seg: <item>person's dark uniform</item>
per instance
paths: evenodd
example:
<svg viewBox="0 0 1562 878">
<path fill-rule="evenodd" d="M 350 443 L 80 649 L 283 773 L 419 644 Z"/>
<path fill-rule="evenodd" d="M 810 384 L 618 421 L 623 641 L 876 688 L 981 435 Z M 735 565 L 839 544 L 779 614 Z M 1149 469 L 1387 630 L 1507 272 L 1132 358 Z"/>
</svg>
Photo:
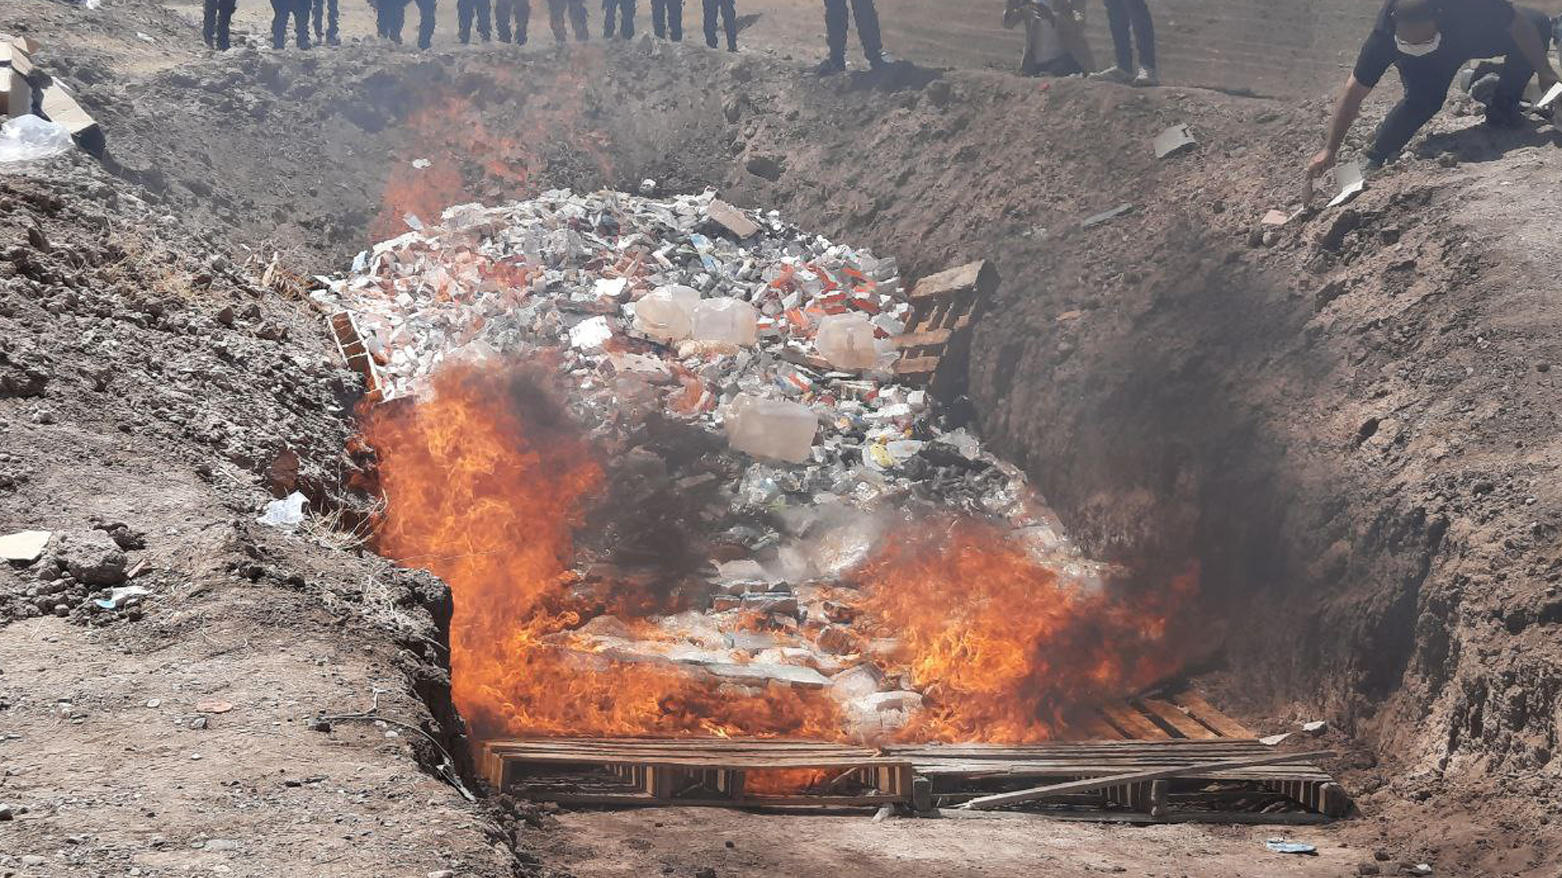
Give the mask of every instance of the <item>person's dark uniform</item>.
<svg viewBox="0 0 1562 878">
<path fill-rule="evenodd" d="M 471 29 L 475 18 L 479 37 L 484 42 L 489 42 L 491 38 L 490 22 L 492 9 L 490 0 L 457 0 L 458 28 L 458 39 L 464 45 L 470 43 Z"/>
<path fill-rule="evenodd" d="M 339 5 L 338 0 L 313 0 L 313 30 L 317 44 L 323 40 L 328 45 L 335 46 L 340 45 L 339 32 Z"/>
<path fill-rule="evenodd" d="M 401 44 L 406 11 L 409 0 L 378 0 L 378 27 L 382 35 L 396 44 Z M 431 46 L 437 8 L 437 0 L 413 0 L 419 8 L 419 35 L 418 44 L 421 49 L 429 49 Z"/>
<path fill-rule="evenodd" d="M 225 51 L 230 48 L 230 28 L 231 20 L 236 8 L 236 0 L 204 0 L 203 37 L 207 47 Z"/>
<path fill-rule="evenodd" d="M 272 23 L 273 47 L 280 50 L 287 46 L 287 33 L 289 17 L 293 19 L 297 45 L 300 49 L 308 49 L 310 45 L 309 28 L 310 0 L 271 0 L 274 14 Z"/>
<path fill-rule="evenodd" d="M 623 39 L 631 39 L 635 33 L 636 0 L 604 0 L 603 4 L 604 22 L 604 39 L 613 39 L 615 34 Z M 621 18 L 621 22 L 615 22 L 616 17 Z"/>
<path fill-rule="evenodd" d="M 850 11 L 847 0 L 824 0 L 829 57 L 820 68 L 821 73 L 840 72 L 846 70 L 846 47 L 850 19 L 855 18 L 859 38 L 866 58 L 871 66 L 876 69 L 885 62 L 879 20 L 874 0 L 850 0 Z"/>
<path fill-rule="evenodd" d="M 511 17 L 515 22 L 513 37 L 516 44 L 523 45 L 527 42 L 531 7 L 530 0 L 496 0 L 494 7 L 496 28 L 500 41 L 508 43 L 512 41 Z"/>
<path fill-rule="evenodd" d="M 1394 157 L 1441 108 L 1458 70 L 1472 60 L 1504 55 L 1497 90 L 1487 110 L 1487 122 L 1509 128 L 1520 121 L 1520 100 L 1527 84 L 1536 71 L 1515 44 L 1511 29 L 1516 14 L 1533 22 L 1545 47 L 1550 46 L 1552 26 L 1549 16 L 1536 10 L 1515 6 L 1505 0 L 1443 0 L 1435 15 L 1441 42 L 1434 51 L 1420 56 L 1401 53 L 1396 43 L 1392 0 L 1378 16 L 1375 28 L 1361 49 L 1353 74 L 1356 81 L 1367 88 L 1375 87 L 1389 67 L 1397 65 L 1405 95 L 1384 119 L 1366 158 L 1376 166 Z"/>
<path fill-rule="evenodd" d="M 589 40 L 588 15 L 584 0 L 548 0 L 550 20 L 550 27 L 558 44 L 563 44 L 567 40 L 566 16 L 577 40 L 583 42 Z"/>
<path fill-rule="evenodd" d="M 667 37 L 674 41 L 682 41 L 682 24 L 683 0 L 651 0 L 651 10 L 653 29 L 657 37 L 662 38 Z"/>
<path fill-rule="evenodd" d="M 703 0 L 704 24 L 704 32 L 708 47 L 714 49 L 719 48 L 717 16 L 721 17 L 726 37 L 727 51 L 736 53 L 738 29 L 735 0 Z"/>
</svg>

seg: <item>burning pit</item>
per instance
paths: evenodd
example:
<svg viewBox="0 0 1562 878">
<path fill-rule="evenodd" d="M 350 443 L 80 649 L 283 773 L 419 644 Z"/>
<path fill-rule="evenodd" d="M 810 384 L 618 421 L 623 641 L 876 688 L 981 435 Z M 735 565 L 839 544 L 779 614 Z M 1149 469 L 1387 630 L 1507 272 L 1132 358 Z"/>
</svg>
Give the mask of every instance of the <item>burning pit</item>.
<svg viewBox="0 0 1562 878">
<path fill-rule="evenodd" d="M 1175 673 L 1182 658 L 1176 631 L 1197 586 L 1191 571 L 1150 587 L 1125 585 L 1122 571 L 1084 557 L 1018 469 L 986 452 L 973 432 L 950 421 L 926 381 L 933 369 L 904 351 L 951 338 L 913 331 L 930 282 L 908 291 L 893 260 L 807 234 L 771 214 L 738 211 L 708 193 L 664 199 L 555 191 L 505 206 L 458 205 L 367 252 L 317 297 L 349 314 L 366 352 L 361 361 L 385 399 L 364 413 L 363 440 L 374 449 L 386 510 L 376 525 L 379 551 L 403 564 L 431 569 L 453 588 L 452 661 L 455 700 L 479 738 L 550 735 L 773 736 L 841 741 L 1036 742 L 1079 735 L 1089 709 Z M 975 270 L 930 281 L 958 285 L 981 274 Z"/>
</svg>

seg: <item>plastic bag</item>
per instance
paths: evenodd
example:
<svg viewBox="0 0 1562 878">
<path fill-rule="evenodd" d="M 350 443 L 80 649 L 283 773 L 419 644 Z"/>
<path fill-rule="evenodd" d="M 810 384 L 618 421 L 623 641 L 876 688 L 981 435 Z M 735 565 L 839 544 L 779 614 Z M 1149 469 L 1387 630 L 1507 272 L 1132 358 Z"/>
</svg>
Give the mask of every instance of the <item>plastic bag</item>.
<svg viewBox="0 0 1562 878">
<path fill-rule="evenodd" d="M 268 503 L 262 516 L 256 520 L 260 524 L 287 529 L 295 527 L 305 519 L 303 509 L 307 501 L 305 495 L 295 492 L 285 498 Z"/>
<path fill-rule="evenodd" d="M 22 115 L 10 119 L 0 126 L 0 163 L 32 161 L 47 158 L 64 153 L 73 147 L 73 142 L 67 129 L 63 126 L 34 115 Z"/>
</svg>

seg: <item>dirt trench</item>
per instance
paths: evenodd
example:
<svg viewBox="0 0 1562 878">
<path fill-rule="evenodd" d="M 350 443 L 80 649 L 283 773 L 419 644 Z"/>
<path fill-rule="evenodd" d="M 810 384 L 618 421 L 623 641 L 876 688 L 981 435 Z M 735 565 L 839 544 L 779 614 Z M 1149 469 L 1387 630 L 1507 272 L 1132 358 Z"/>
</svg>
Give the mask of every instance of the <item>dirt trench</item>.
<svg viewBox="0 0 1562 878">
<path fill-rule="evenodd" d="M 300 272 L 331 271 L 403 217 L 467 199 L 496 200 L 555 186 L 634 188 L 646 176 L 673 191 L 715 186 L 743 205 L 774 207 L 804 226 L 897 255 L 914 277 L 972 257 L 994 258 L 1006 282 L 976 334 L 966 409 L 996 447 L 1023 465 L 1091 551 L 1154 575 L 1194 560 L 1200 565 L 1208 617 L 1194 674 L 1259 724 L 1327 716 L 1351 752 L 1339 765 L 1372 820 L 1356 837 L 1393 830 L 1473 874 L 1521 874 L 1543 861 L 1557 724 L 1555 626 L 1556 429 L 1546 306 L 1535 296 L 1494 295 L 1526 284 L 1499 240 L 1467 227 L 1470 171 L 1421 159 L 1385 178 L 1354 206 L 1264 230 L 1257 217 L 1294 202 L 1294 169 L 1314 140 L 1322 110 L 1174 88 L 1150 91 L 917 68 L 819 83 L 771 57 L 724 58 L 695 49 L 587 48 L 558 57 L 493 48 L 409 58 L 362 46 L 305 58 L 234 52 L 117 85 L 85 60 L 66 70 L 104 84 L 86 100 L 115 132 L 110 167 L 160 214 L 174 215 L 205 248 L 265 260 L 275 251 Z M 1422 148 L 1485 155 L 1542 148 L 1453 130 Z M 1157 162 L 1147 141 L 1172 123 L 1189 123 L 1202 144 L 1194 154 Z M 1458 819 L 1536 841 L 1497 850 L 1440 822 Z M 1132 212 L 1088 230 L 1081 219 L 1125 202 Z M 1474 805 L 1489 794 L 1515 805 Z"/>
</svg>

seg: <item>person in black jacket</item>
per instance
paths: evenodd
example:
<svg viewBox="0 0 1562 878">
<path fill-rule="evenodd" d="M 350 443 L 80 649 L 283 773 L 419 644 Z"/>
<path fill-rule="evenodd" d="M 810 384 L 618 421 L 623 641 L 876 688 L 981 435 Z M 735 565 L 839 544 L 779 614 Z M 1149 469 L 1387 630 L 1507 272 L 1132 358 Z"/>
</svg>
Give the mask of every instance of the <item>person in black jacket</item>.
<svg viewBox="0 0 1562 878">
<path fill-rule="evenodd" d="M 626 40 L 631 39 L 635 32 L 635 26 L 636 4 L 635 0 L 604 0 L 603 4 L 604 22 L 604 39 L 613 39 L 616 35 Z M 615 19 L 620 17 L 621 21 L 616 24 Z"/>
<path fill-rule="evenodd" d="M 236 0 L 204 0 L 203 36 L 206 47 L 224 51 L 230 49 L 230 26 L 232 17 L 236 8 Z"/>
<path fill-rule="evenodd" d="M 274 15 L 272 25 L 273 47 L 279 50 L 285 48 L 287 44 L 288 21 L 292 17 L 295 26 L 297 46 L 301 49 L 310 49 L 309 26 L 310 0 L 271 0 Z"/>
<path fill-rule="evenodd" d="M 1324 148 L 1308 163 L 1308 179 L 1314 179 L 1332 166 L 1362 103 L 1390 66 L 1398 67 L 1405 94 L 1384 119 L 1367 154 L 1369 170 L 1391 160 L 1440 109 L 1458 71 L 1470 60 L 1505 55 L 1497 88 L 1486 110 L 1486 121 L 1495 127 L 1512 127 L 1521 123 L 1520 100 L 1530 79 L 1538 73 L 1543 92 L 1559 82 L 1547 53 L 1553 24 L 1544 12 L 1516 7 L 1507 0 L 1387 0 L 1361 52 L 1333 113 Z"/>
<path fill-rule="evenodd" d="M 708 47 L 714 49 L 719 48 L 718 31 L 718 15 L 722 20 L 725 32 L 728 52 L 736 52 L 738 31 L 736 17 L 735 0 L 703 0 L 704 30 Z"/>
<path fill-rule="evenodd" d="M 457 0 L 458 28 L 458 39 L 463 45 L 470 44 L 471 31 L 474 17 L 480 38 L 484 42 L 490 42 L 491 0 Z"/>
<path fill-rule="evenodd" d="M 381 35 L 399 45 L 402 41 L 402 30 L 404 25 L 406 8 L 410 0 L 377 0 L 377 27 Z M 437 0 L 411 0 L 417 4 L 419 12 L 419 35 L 418 44 L 420 48 L 426 50 L 431 47 L 436 20 Z"/>
</svg>

